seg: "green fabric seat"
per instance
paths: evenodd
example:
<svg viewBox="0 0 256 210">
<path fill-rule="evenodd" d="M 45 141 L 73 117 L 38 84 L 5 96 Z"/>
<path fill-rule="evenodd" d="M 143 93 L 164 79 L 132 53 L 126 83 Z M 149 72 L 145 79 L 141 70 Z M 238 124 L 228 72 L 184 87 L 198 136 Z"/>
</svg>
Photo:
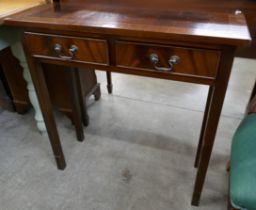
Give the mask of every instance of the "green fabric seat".
<svg viewBox="0 0 256 210">
<path fill-rule="evenodd" d="M 245 117 L 239 126 L 233 138 L 232 146 L 231 151 L 231 157 L 230 180 L 230 193 L 231 201 L 234 205 L 234 206 L 249 210 L 256 210 L 256 112 Z"/>
</svg>

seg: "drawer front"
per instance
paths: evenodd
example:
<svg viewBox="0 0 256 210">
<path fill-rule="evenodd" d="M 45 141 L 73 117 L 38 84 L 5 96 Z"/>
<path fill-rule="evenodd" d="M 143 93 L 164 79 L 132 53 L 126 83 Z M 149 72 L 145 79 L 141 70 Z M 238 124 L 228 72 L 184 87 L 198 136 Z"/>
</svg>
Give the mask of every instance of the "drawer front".
<svg viewBox="0 0 256 210">
<path fill-rule="evenodd" d="M 210 50 L 189 48 L 185 48 L 168 46 L 154 45 L 135 43 L 119 41 L 116 44 L 116 62 L 117 66 L 138 69 L 138 70 L 157 71 L 162 72 L 168 74 L 175 74 L 191 76 L 198 76 L 214 78 L 216 75 L 218 64 L 219 62 L 220 52 L 216 50 Z M 175 59 L 180 61 L 176 64 L 176 62 L 170 63 L 170 58 Z M 158 60 L 152 61 L 152 54 L 156 59 L 156 56 Z"/>
<path fill-rule="evenodd" d="M 52 35 L 37 34 L 31 33 L 25 33 L 25 39 L 29 41 L 29 50 L 33 55 L 49 57 L 55 59 L 70 60 L 87 63 L 99 64 L 103 64 L 108 65 L 108 50 L 107 43 L 105 40 L 85 38 L 71 37 Z"/>
</svg>

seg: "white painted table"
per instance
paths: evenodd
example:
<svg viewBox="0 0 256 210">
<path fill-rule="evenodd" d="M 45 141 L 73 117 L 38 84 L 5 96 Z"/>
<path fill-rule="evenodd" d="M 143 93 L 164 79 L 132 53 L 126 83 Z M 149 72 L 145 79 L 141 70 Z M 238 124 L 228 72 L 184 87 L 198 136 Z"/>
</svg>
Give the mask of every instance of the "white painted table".
<svg viewBox="0 0 256 210">
<path fill-rule="evenodd" d="M 35 118 L 38 130 L 44 135 L 47 134 L 45 125 L 36 94 L 29 71 L 25 56 L 20 39 L 21 35 L 21 30 L 4 26 L 3 25 L 4 18 L 17 12 L 33 7 L 46 2 L 47 1 L 41 0 L 21 0 L 12 2 L 9 0 L 0 0 L 0 51 L 5 48 L 10 46 L 13 54 L 19 61 L 21 66 L 23 67 L 23 76 L 27 83 L 27 87 L 30 101 L 35 111 Z"/>
</svg>

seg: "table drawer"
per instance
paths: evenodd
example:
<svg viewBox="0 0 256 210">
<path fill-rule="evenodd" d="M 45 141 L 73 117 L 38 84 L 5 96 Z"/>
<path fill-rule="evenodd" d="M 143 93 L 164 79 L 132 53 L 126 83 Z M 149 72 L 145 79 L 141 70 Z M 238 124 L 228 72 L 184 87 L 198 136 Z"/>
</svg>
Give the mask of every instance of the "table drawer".
<svg viewBox="0 0 256 210">
<path fill-rule="evenodd" d="M 39 56 L 44 56 L 56 59 L 69 60 L 87 63 L 99 64 L 103 64 L 108 65 L 108 50 L 107 41 L 99 39 L 83 38 L 54 35 L 42 34 L 29 33 L 25 33 L 25 39 L 29 41 L 29 49 L 31 54 Z"/>
<path fill-rule="evenodd" d="M 205 77 L 209 77 L 214 78 L 216 75 L 218 64 L 219 62 L 220 52 L 216 50 L 209 50 L 193 48 L 186 48 L 169 46 L 155 45 L 137 43 L 118 41 L 116 44 L 116 62 L 117 66 L 122 67 L 126 67 L 141 70 L 157 71 L 162 72 L 169 74 L 175 74 L 192 76 L 192 75 Z"/>
</svg>

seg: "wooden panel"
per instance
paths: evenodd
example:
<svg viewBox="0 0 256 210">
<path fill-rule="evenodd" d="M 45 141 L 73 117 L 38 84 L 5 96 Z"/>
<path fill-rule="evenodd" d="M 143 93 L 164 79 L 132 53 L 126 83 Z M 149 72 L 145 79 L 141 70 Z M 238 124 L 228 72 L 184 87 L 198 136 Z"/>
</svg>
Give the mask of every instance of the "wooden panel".
<svg viewBox="0 0 256 210">
<path fill-rule="evenodd" d="M 246 18 L 250 31 L 251 36 L 253 40 L 251 46 L 247 47 L 240 48 L 237 52 L 237 56 L 248 57 L 256 58 L 256 14 L 255 9 L 256 11 L 256 5 L 255 1 L 251 0 L 234 0 L 230 1 L 220 0 L 211 1 L 199 0 L 184 0 L 176 1 L 168 0 L 165 6 L 167 11 L 168 5 L 172 5 L 171 8 L 180 12 L 181 17 L 183 7 L 186 7 L 191 9 L 198 10 L 199 14 L 205 11 L 210 11 L 227 12 L 234 13 L 235 10 L 240 9 L 244 14 Z M 30 7 L 42 3 L 46 2 L 43 0 L 21 0 L 13 2 L 9 0 L 0 0 L 0 24 L 6 16 Z M 85 0 L 61 0 L 61 2 L 74 3 L 80 2 L 85 3 Z M 159 5 L 163 4 L 163 0 L 158 2 Z M 146 1 L 141 0 L 141 5 Z M 142 6 L 145 7 L 147 3 Z M 71 17 L 68 21 L 73 19 Z"/>
<path fill-rule="evenodd" d="M 146 69 L 152 71 L 156 71 L 154 64 L 150 60 L 150 55 L 153 53 L 157 54 L 159 58 L 158 66 L 169 67 L 168 61 L 172 55 L 176 55 L 180 57 L 180 63 L 173 66 L 172 70 L 165 73 L 171 74 L 194 75 L 201 76 L 210 77 L 214 78 L 216 76 L 217 68 L 219 60 L 220 52 L 213 50 L 207 50 L 201 49 L 187 48 L 168 46 L 154 45 L 126 42 L 116 42 L 116 60 L 117 66 L 128 67 L 139 69 Z"/>
<path fill-rule="evenodd" d="M 18 113 L 23 113 L 27 111 L 30 106 L 30 103 L 28 98 L 28 94 L 26 86 L 27 85 L 24 79 L 23 78 L 23 70 L 21 66 L 19 65 L 19 61 L 13 56 L 11 51 L 10 48 L 3 49 L 5 50 L 0 51 L 0 64 L 2 68 L 2 74 L 6 82 L 6 85 L 9 90 L 13 104 L 15 105 L 15 108 Z"/>
<path fill-rule="evenodd" d="M 69 68 L 64 66 L 56 65 L 44 64 L 43 66 L 46 82 L 49 90 L 51 101 L 55 107 L 64 112 L 71 112 L 71 106 L 70 99 L 68 94 L 68 85 L 65 76 L 66 72 L 64 71 Z M 97 84 L 97 79 L 94 70 L 87 70 L 79 69 L 79 75 L 82 82 L 82 87 L 83 96 L 86 97 Z"/>
<path fill-rule="evenodd" d="M 78 46 L 78 49 L 74 56 L 72 60 L 80 62 L 88 63 L 103 64 L 108 64 L 108 49 L 107 44 L 105 40 L 85 38 L 72 37 L 52 35 L 37 34 L 31 33 L 26 33 L 25 39 L 29 39 L 29 43 L 31 43 L 29 47 L 30 52 L 34 55 L 50 57 L 55 58 L 53 59 L 59 58 L 59 55 L 54 49 L 55 44 L 59 44 L 62 49 L 60 55 L 63 56 L 70 56 L 69 50 L 72 45 Z"/>
<path fill-rule="evenodd" d="M 184 42 L 219 44 L 239 46 L 248 45 L 250 42 L 250 35 L 243 14 L 235 13 L 232 11 L 218 11 L 212 7 L 205 8 L 209 1 L 200 2 L 200 8 L 194 1 L 188 0 L 184 1 L 168 0 L 152 0 L 148 1 L 144 0 L 131 0 L 127 1 L 113 0 L 98 0 L 90 1 L 86 0 L 81 3 L 74 1 L 65 2 L 58 5 L 43 5 L 6 19 L 5 23 L 9 25 L 43 29 L 57 31 L 55 30 L 70 32 L 91 33 L 111 36 L 130 36 L 144 38 L 163 39 Z"/>
</svg>

